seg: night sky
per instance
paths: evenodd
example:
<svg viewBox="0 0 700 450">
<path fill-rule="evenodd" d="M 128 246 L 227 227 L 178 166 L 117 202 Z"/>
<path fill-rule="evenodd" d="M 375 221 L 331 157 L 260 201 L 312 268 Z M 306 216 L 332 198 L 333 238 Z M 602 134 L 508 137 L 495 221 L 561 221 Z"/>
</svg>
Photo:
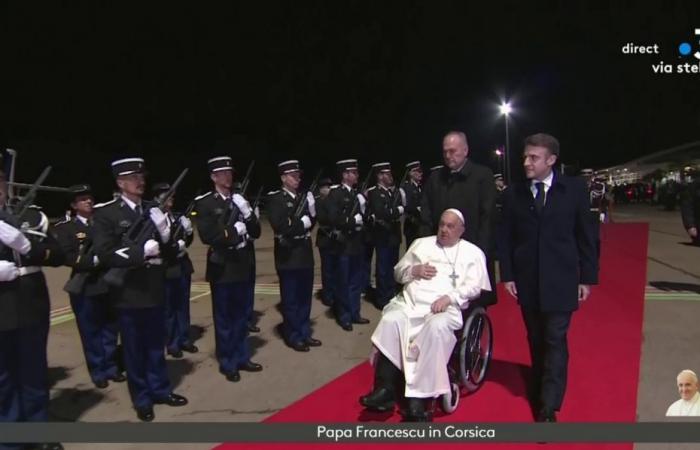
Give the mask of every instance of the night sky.
<svg viewBox="0 0 700 450">
<path fill-rule="evenodd" d="M 552 1 L 533 8 L 530 2 L 498 3 L 498 7 L 472 6 L 478 2 L 235 2 L 218 8 L 192 1 L 188 5 L 136 6 L 86 4 L 79 7 L 53 3 L 14 2 L 5 5 L 2 112 L 0 118 L 0 145 L 19 150 L 18 181 L 31 182 L 48 163 L 55 168 L 47 184 L 60 185 L 89 182 L 102 200 L 112 188 L 108 162 L 119 156 L 145 156 L 153 181 L 171 180 L 184 166 L 192 169 L 181 196 L 208 188 L 205 160 L 213 155 L 230 154 L 241 173 L 254 157 L 258 166 L 251 187 L 277 185 L 276 162 L 298 157 L 309 176 L 323 165 L 330 176 L 334 160 L 357 156 L 363 169 L 384 159 L 393 162 L 397 178 L 406 162 L 418 158 L 428 166 L 440 163 L 441 136 L 452 128 L 467 132 L 473 159 L 496 169 L 495 148 L 504 143 L 504 122 L 496 105 L 506 96 L 516 108 L 510 122 L 513 175 L 518 175 L 522 137 L 543 130 L 560 138 L 564 164 L 603 167 L 700 138 L 700 74 L 653 74 L 650 64 L 662 61 L 673 64 L 699 61 L 679 54 L 678 45 L 684 41 L 700 52 L 698 1 L 660 2 L 653 11 L 631 6 L 588 6 L 588 2 Z M 661 55 L 623 55 L 620 48 L 627 43 L 659 45 Z"/>
</svg>

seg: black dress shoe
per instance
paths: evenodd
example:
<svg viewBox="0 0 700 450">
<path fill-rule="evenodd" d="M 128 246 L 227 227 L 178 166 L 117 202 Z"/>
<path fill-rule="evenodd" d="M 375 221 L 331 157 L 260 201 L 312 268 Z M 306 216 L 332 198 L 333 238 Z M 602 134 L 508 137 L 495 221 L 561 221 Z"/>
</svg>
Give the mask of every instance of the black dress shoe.
<svg viewBox="0 0 700 450">
<path fill-rule="evenodd" d="M 238 370 L 224 374 L 227 380 L 231 382 L 239 382 L 241 378 Z"/>
<path fill-rule="evenodd" d="M 338 323 L 343 330 L 348 331 L 353 331 L 353 327 L 351 323 L 342 323 L 340 322 Z"/>
<path fill-rule="evenodd" d="M 152 407 L 146 407 L 142 408 L 136 408 L 137 416 L 141 421 L 145 422 L 149 422 L 153 421 L 155 417 L 154 412 Z"/>
<path fill-rule="evenodd" d="M 183 356 L 182 350 L 171 351 L 169 350 L 168 349 L 167 353 L 174 358 L 178 358 L 177 359 L 184 357 Z"/>
<path fill-rule="evenodd" d="M 125 382 L 127 379 L 127 378 L 124 374 L 120 373 L 118 373 L 118 374 L 110 378 L 111 381 L 119 383 Z"/>
<path fill-rule="evenodd" d="M 545 407 L 540 410 L 537 416 L 536 421 L 539 422 L 555 422 L 557 421 L 555 412 L 551 409 Z"/>
<path fill-rule="evenodd" d="M 425 399 L 421 398 L 407 398 L 407 409 L 402 412 L 403 420 L 405 422 L 432 422 L 432 415 L 426 410 Z"/>
<path fill-rule="evenodd" d="M 257 326 L 253 324 L 249 324 L 247 327 L 248 331 L 254 333 L 260 332 L 260 328 Z"/>
<path fill-rule="evenodd" d="M 240 365 L 239 365 L 238 369 L 243 371 L 252 372 L 259 372 L 263 370 L 263 369 L 262 365 L 253 362 L 249 360 L 244 363 Z"/>
<path fill-rule="evenodd" d="M 322 342 L 319 340 L 312 338 L 307 338 L 303 343 L 310 347 L 317 347 L 322 345 Z"/>
<path fill-rule="evenodd" d="M 154 401 L 154 403 L 159 404 L 166 404 L 169 406 L 176 407 L 183 406 L 188 404 L 188 400 L 183 396 L 173 393 L 170 394 L 170 395 L 164 398 L 160 399 Z"/>
<path fill-rule="evenodd" d="M 109 384 L 107 380 L 97 380 L 99 381 L 95 381 L 94 384 L 97 388 L 102 389 L 103 389 L 107 388 Z"/>
<path fill-rule="evenodd" d="M 367 324 L 371 321 L 365 318 L 360 317 L 352 320 L 352 323 L 357 324 Z"/>
<path fill-rule="evenodd" d="M 310 351 L 309 346 L 303 342 L 297 342 L 289 345 L 293 350 L 300 352 L 306 352 Z"/>
<path fill-rule="evenodd" d="M 196 353 L 200 350 L 195 345 L 190 343 L 191 344 L 186 344 L 182 346 L 182 350 L 189 353 Z"/>
<path fill-rule="evenodd" d="M 367 395 L 360 397 L 360 404 L 369 410 L 380 412 L 394 411 L 395 402 L 394 393 L 389 389 L 385 387 L 379 387 Z"/>
</svg>

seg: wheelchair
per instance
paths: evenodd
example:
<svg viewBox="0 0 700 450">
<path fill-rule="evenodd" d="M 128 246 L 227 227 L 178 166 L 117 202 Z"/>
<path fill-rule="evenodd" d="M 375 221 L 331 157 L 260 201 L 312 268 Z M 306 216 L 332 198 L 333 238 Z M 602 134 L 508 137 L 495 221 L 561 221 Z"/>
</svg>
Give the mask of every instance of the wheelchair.
<svg viewBox="0 0 700 450">
<path fill-rule="evenodd" d="M 492 357 L 493 347 L 493 331 L 491 322 L 486 312 L 486 308 L 477 304 L 470 304 L 462 313 L 464 325 L 462 329 L 456 332 L 458 340 L 452 353 L 448 367 L 451 388 L 450 393 L 439 396 L 440 407 L 445 413 L 449 414 L 455 411 L 459 403 L 463 390 L 467 393 L 472 393 L 478 390 L 483 383 Z"/>
</svg>

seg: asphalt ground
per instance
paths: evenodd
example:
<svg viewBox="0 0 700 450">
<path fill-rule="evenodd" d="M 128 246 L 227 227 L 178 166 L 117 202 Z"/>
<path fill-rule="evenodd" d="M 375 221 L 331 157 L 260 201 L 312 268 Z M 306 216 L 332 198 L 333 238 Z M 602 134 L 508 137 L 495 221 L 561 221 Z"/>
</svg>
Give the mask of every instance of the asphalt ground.
<svg viewBox="0 0 700 450">
<path fill-rule="evenodd" d="M 200 351 L 180 359 L 167 358 L 168 369 L 175 392 L 188 396 L 189 405 L 178 408 L 156 405 L 156 421 L 201 421 L 205 422 L 260 421 L 363 361 L 369 354 L 371 333 L 381 313 L 364 300 L 361 314 L 371 320 L 370 325 L 356 325 L 354 331 L 346 332 L 338 327 L 326 307 L 317 300 L 313 300 L 312 317 L 314 337 L 323 340 L 323 345 L 306 353 L 295 352 L 285 346 L 275 329 L 282 319 L 277 307 L 279 296 L 272 252 L 272 231 L 265 223 L 262 237 L 256 244 L 258 271 L 255 306 L 261 332 L 250 336 L 254 361 L 261 363 L 265 370 L 253 374 L 242 372 L 242 380 L 237 383 L 228 382 L 218 371 L 214 355 L 214 337 L 209 286 L 204 282 L 205 248 L 197 239 L 189 251 L 195 267 L 191 296 L 192 331 Z M 647 279 L 640 380 L 613 380 L 605 377 L 605 367 L 600 370 L 600 383 L 639 383 L 637 417 L 639 421 L 662 421 L 667 407 L 678 398 L 674 378 L 681 369 L 689 368 L 700 372 L 700 329 L 697 325 L 700 314 L 700 248 L 689 246 L 678 212 L 667 212 L 648 205 L 619 206 L 612 217 L 617 222 L 648 222 L 650 226 Z M 96 389 L 89 379 L 75 322 L 71 314 L 67 295 L 61 290 L 69 273 L 67 268 L 47 268 L 46 273 L 52 298 L 52 323 L 48 348 L 50 375 L 52 381 L 50 413 L 51 420 L 103 422 L 137 421 L 129 397 L 126 383 L 112 384 L 104 390 Z M 98 444 L 100 449 L 209 449 L 212 445 Z M 637 444 L 636 449 L 698 448 L 698 445 Z M 96 444 L 66 444 L 66 449 L 95 449 Z M 316 283 L 320 283 L 319 265 L 317 260 Z"/>
</svg>

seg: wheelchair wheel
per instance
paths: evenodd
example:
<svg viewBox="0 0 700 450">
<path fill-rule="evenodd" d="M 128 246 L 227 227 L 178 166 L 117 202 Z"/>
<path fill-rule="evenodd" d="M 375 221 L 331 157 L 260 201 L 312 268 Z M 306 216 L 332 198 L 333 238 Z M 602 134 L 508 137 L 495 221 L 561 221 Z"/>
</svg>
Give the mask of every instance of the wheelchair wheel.
<svg viewBox="0 0 700 450">
<path fill-rule="evenodd" d="M 492 356 L 493 340 L 493 335 L 491 322 L 484 308 L 480 307 L 476 307 L 470 313 L 464 325 L 462 337 L 460 340 L 459 367 L 460 376 L 462 383 L 469 393 L 477 390 L 483 382 Z"/>
<path fill-rule="evenodd" d="M 446 414 L 450 414 L 454 412 L 459 404 L 460 396 L 460 386 L 456 383 L 450 383 L 451 388 L 450 393 L 442 395 L 440 398 L 441 402 L 441 408 Z"/>
</svg>

